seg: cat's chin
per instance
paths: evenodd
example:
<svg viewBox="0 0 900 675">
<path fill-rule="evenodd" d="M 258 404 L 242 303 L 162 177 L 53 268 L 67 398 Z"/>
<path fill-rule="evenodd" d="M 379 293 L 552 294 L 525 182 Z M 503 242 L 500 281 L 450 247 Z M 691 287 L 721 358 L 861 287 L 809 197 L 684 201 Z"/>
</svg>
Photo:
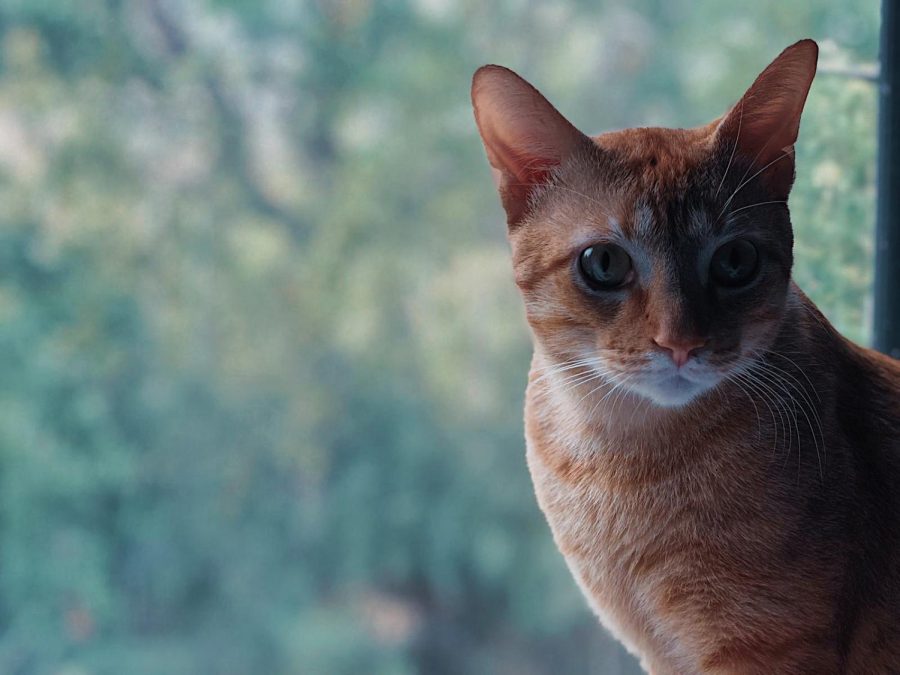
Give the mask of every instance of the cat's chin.
<svg viewBox="0 0 900 675">
<path fill-rule="evenodd" d="M 651 382 L 645 382 L 635 383 L 631 388 L 634 392 L 650 400 L 660 407 L 673 408 L 681 408 L 712 388 L 710 384 L 693 381 L 677 373 L 669 377 L 657 379 Z"/>
</svg>

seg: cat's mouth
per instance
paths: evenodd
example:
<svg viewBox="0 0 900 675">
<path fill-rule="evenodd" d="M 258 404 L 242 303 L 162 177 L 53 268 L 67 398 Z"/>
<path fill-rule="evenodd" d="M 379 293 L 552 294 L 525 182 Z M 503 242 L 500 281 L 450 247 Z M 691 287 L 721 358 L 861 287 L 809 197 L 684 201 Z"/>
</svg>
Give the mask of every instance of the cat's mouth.
<svg viewBox="0 0 900 675">
<path fill-rule="evenodd" d="M 630 388 L 636 393 L 663 407 L 680 407 L 686 405 L 699 396 L 715 387 L 723 378 L 711 368 L 668 368 L 661 372 L 655 370 L 635 379 L 631 384 Z"/>
</svg>

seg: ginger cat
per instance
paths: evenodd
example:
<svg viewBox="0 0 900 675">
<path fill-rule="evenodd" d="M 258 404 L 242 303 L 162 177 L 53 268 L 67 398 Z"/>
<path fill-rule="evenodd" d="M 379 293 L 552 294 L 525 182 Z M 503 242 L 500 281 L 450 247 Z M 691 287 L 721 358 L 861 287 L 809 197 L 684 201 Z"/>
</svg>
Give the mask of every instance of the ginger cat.
<svg viewBox="0 0 900 675">
<path fill-rule="evenodd" d="M 534 353 L 525 406 L 527 459 L 538 499 L 558 546 L 595 613 L 651 673 L 867 674 L 900 672 L 900 364 L 842 338 L 791 279 L 793 237 L 787 201 L 794 177 L 794 153 L 802 109 L 815 72 L 818 48 L 806 39 L 784 50 L 725 116 L 696 129 L 639 128 L 588 137 L 576 129 L 533 87 L 505 67 L 485 66 L 476 72 L 471 90 L 476 119 L 506 212 L 515 275 L 533 335 Z"/>
</svg>

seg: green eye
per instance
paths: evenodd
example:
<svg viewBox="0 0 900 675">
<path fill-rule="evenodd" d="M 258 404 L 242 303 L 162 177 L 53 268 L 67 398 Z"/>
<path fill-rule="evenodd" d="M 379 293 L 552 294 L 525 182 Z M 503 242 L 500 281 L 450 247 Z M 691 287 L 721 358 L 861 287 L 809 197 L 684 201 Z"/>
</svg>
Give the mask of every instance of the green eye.
<svg viewBox="0 0 900 675">
<path fill-rule="evenodd" d="M 579 270 L 586 283 L 594 290 L 611 290 L 622 286 L 628 279 L 632 266 L 631 260 L 627 253 L 620 247 L 614 244 L 599 244 L 585 249 L 579 256 Z"/>
<path fill-rule="evenodd" d="M 721 286 L 734 288 L 746 285 L 755 278 L 758 270 L 759 255 L 756 246 L 749 241 L 742 239 L 735 239 L 719 247 L 712 256 L 710 273 L 714 281 Z"/>
</svg>

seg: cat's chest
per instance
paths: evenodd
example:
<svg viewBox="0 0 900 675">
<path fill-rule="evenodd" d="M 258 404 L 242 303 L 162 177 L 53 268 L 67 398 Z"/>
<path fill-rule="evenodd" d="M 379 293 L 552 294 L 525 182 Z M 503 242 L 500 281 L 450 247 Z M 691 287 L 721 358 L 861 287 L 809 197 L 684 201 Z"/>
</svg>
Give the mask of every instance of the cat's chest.
<svg viewBox="0 0 900 675">
<path fill-rule="evenodd" d="M 697 477 L 680 473 L 668 476 L 622 476 L 596 462 L 548 459 L 546 451 L 529 442 L 528 461 L 539 503 L 549 522 L 557 545 L 591 597 L 611 601 L 650 592 L 658 581 L 671 580 L 676 573 L 680 576 L 693 561 L 702 562 L 691 552 L 700 551 L 704 540 L 714 536 L 726 524 L 717 522 L 715 495 L 701 485 Z M 695 467 L 696 472 L 714 473 L 709 467 Z"/>
<path fill-rule="evenodd" d="M 589 557 L 598 568 L 643 570 L 658 549 L 686 544 L 703 533 L 708 536 L 727 526 L 730 520 L 722 516 L 729 503 L 740 500 L 736 493 L 747 490 L 746 480 L 733 481 L 725 474 L 731 470 L 715 458 L 727 453 L 716 448 L 714 439 L 704 438 L 694 439 L 693 444 L 702 444 L 705 457 L 687 459 L 694 449 L 685 443 L 660 441 L 652 449 L 653 454 L 666 454 L 679 460 L 657 464 L 639 457 L 645 450 L 637 440 L 631 445 L 621 440 L 592 439 L 590 450 L 586 452 L 584 443 L 570 446 L 529 433 L 527 459 L 539 502 L 550 523 L 558 544 L 566 555 Z"/>
<path fill-rule="evenodd" d="M 763 556 L 768 545 L 753 526 L 765 519 L 747 485 L 739 480 L 729 487 L 723 486 L 725 468 L 715 461 L 696 461 L 676 468 L 619 469 L 605 462 L 602 451 L 630 449 L 598 447 L 596 457 L 578 457 L 576 449 L 556 446 L 528 434 L 528 462 L 538 501 L 551 527 L 555 541 L 592 608 L 611 631 L 638 652 L 662 654 L 667 662 L 687 673 L 698 669 L 691 656 L 698 652 L 685 628 L 697 625 L 698 617 L 732 591 L 734 560 L 750 557 L 754 545 Z M 668 450 L 676 454 L 685 451 L 674 442 Z M 716 457 L 715 447 L 708 447 L 710 457 Z"/>
</svg>

